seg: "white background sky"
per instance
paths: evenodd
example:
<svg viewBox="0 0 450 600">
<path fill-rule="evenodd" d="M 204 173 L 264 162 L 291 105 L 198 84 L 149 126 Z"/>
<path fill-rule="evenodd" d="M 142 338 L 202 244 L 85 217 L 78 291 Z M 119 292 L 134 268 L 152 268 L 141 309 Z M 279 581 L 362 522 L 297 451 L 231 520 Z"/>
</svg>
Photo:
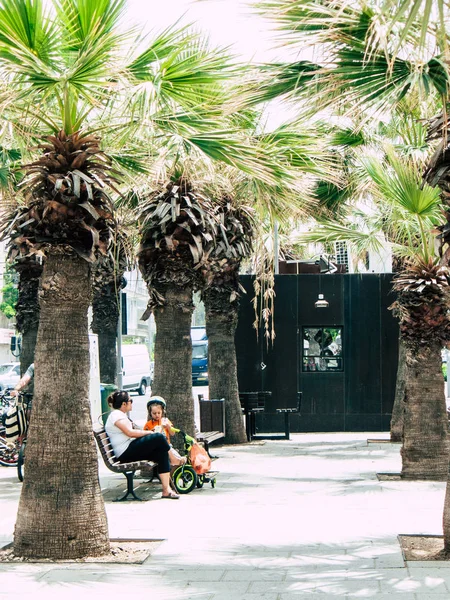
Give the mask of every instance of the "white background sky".
<svg viewBox="0 0 450 600">
<path fill-rule="evenodd" d="M 241 55 L 245 61 L 253 60 L 263 62 L 273 60 L 281 54 L 281 50 L 273 50 L 274 43 L 271 36 L 269 23 L 250 9 L 249 3 L 245 0 L 128 0 L 128 12 L 131 20 L 144 26 L 146 30 L 161 30 L 182 18 L 182 23 L 196 22 L 201 30 L 209 34 L 212 45 L 225 46 L 233 44 L 235 52 Z"/>
</svg>

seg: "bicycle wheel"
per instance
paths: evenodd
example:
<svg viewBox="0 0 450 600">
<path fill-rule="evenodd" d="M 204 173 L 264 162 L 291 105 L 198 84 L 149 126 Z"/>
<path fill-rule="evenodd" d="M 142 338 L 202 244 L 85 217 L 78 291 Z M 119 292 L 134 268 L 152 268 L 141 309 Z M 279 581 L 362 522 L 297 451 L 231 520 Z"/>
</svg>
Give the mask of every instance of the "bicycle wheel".
<svg viewBox="0 0 450 600">
<path fill-rule="evenodd" d="M 16 445 L 7 445 L 2 438 L 0 441 L 0 465 L 7 467 L 16 467 L 18 462 L 18 449 Z"/>
<path fill-rule="evenodd" d="M 20 448 L 18 455 L 17 469 L 18 471 L 18 478 L 20 482 L 23 482 L 24 478 L 25 467 L 24 466 L 25 452 L 26 442 L 23 442 Z"/>
<path fill-rule="evenodd" d="M 201 474 L 203 475 L 197 475 L 197 485 L 196 483 L 197 488 L 202 488 L 205 482 L 205 475 Z"/>
<path fill-rule="evenodd" d="M 197 481 L 197 475 L 194 469 L 190 466 L 181 466 L 176 469 L 172 476 L 173 483 L 177 492 L 180 494 L 186 494 L 192 491 L 196 487 Z"/>
</svg>

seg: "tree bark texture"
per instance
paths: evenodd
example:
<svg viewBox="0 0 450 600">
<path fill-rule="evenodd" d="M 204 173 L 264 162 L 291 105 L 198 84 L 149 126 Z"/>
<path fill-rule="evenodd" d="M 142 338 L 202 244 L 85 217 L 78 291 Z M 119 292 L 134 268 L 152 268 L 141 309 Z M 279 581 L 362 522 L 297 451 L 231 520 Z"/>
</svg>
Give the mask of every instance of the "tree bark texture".
<svg viewBox="0 0 450 600">
<path fill-rule="evenodd" d="M 89 387 L 89 347 L 87 313 L 91 295 L 89 266 L 86 261 L 72 255 L 50 254 L 46 261 L 39 294 L 41 310 L 35 357 L 35 390 L 26 453 L 27 470 L 21 493 L 14 536 L 14 553 L 19 556 L 35 558 L 70 559 L 108 554 L 109 550 L 107 520 L 99 483 L 97 454 L 93 437 L 88 391 Z"/>
<path fill-rule="evenodd" d="M 98 335 L 99 359 L 100 367 L 100 379 L 102 383 L 117 384 L 117 350 L 116 345 L 117 337 L 116 332 L 99 332 Z"/>
<path fill-rule="evenodd" d="M 160 395 L 166 400 L 168 417 L 173 423 L 175 427 L 181 429 L 190 435 L 195 435 L 194 408 L 192 393 L 192 344 L 190 332 L 194 305 L 192 299 L 193 288 L 187 284 L 184 288 L 168 284 L 164 293 L 165 305 L 154 309 L 156 328 L 154 355 L 155 362 L 152 389 L 152 395 Z M 180 447 L 180 441 L 176 435 L 173 441 L 175 446 Z"/>
<path fill-rule="evenodd" d="M 225 442 L 232 444 L 244 443 L 247 441 L 240 402 L 239 395 L 237 373 L 237 364 L 234 338 L 238 317 L 238 302 L 231 303 L 227 300 L 227 310 L 220 312 L 214 309 L 220 302 L 221 298 L 214 298 L 218 296 L 223 297 L 223 293 L 210 289 L 203 294 L 206 316 L 206 329 L 208 340 L 208 365 L 209 395 L 210 399 L 225 398 Z"/>
<path fill-rule="evenodd" d="M 407 347 L 406 352 L 404 411 L 403 444 L 401 451 L 402 461 L 402 478 L 409 479 L 446 480 L 448 474 L 449 452 L 448 425 L 442 368 L 441 349 L 440 345 L 434 344 L 433 346 L 423 349 L 420 356 L 412 354 Z"/>
<path fill-rule="evenodd" d="M 99 349 L 100 379 L 104 383 L 108 383 L 117 384 L 117 349 L 116 345 L 119 314 L 120 289 L 114 279 L 113 283 L 109 282 L 95 290 L 93 304 L 93 318 L 91 326 L 92 331 L 98 335 Z"/>
<path fill-rule="evenodd" d="M 18 300 L 16 306 L 16 329 L 22 334 L 20 360 L 21 366 L 21 375 L 23 375 L 29 366 L 34 360 L 35 349 L 40 316 L 40 310 L 38 296 L 39 283 L 43 268 L 42 263 L 37 260 L 35 256 L 18 259 L 13 265 L 19 275 L 18 296 Z"/>
<path fill-rule="evenodd" d="M 444 503 L 443 520 L 444 549 L 445 551 L 450 553 L 450 469 L 449 471 L 447 481 L 445 499 Z"/>
<path fill-rule="evenodd" d="M 390 442 L 402 442 L 403 430 L 404 401 L 405 391 L 405 382 L 406 362 L 405 347 L 400 334 L 399 338 L 398 355 L 398 363 L 395 394 L 390 426 Z"/>
<path fill-rule="evenodd" d="M 36 344 L 37 340 L 38 328 L 36 325 L 36 327 L 30 328 L 25 332 L 22 333 L 21 347 L 20 356 L 20 363 L 21 375 L 23 375 L 29 366 L 34 360 Z"/>
</svg>

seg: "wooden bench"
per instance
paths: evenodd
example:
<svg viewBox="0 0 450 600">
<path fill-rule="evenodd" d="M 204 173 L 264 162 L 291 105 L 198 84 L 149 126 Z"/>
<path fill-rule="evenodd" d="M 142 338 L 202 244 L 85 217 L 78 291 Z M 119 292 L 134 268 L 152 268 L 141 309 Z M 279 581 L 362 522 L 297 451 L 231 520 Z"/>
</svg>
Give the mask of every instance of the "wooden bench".
<svg viewBox="0 0 450 600">
<path fill-rule="evenodd" d="M 133 500 L 143 500 L 137 496 L 134 491 L 134 473 L 140 469 L 156 469 L 157 463 L 145 460 L 126 463 L 119 462 L 115 455 L 109 439 L 108 435 L 103 427 L 97 427 L 93 432 L 104 462 L 108 469 L 116 473 L 120 473 L 124 474 L 127 480 L 127 493 L 123 496 L 113 501 L 126 501 L 131 494 Z"/>
<path fill-rule="evenodd" d="M 210 444 L 225 437 L 225 402 L 223 398 L 219 400 L 205 400 L 199 396 L 200 416 L 200 424 L 201 432 L 198 433 L 196 437 L 197 441 L 202 442 L 208 454 L 210 454 L 209 449 Z"/>
</svg>

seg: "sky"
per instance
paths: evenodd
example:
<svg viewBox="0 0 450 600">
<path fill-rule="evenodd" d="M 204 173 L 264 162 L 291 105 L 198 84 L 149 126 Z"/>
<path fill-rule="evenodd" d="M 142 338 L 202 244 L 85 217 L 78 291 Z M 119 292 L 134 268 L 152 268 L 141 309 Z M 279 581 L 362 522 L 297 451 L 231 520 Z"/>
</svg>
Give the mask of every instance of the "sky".
<svg viewBox="0 0 450 600">
<path fill-rule="evenodd" d="M 274 45 L 270 32 L 270 24 L 256 13 L 251 11 L 246 0 L 128 0 L 128 13 L 133 22 L 142 24 L 147 31 L 154 30 L 160 30 L 174 23 L 181 18 L 181 23 L 197 22 L 200 29 L 209 34 L 213 45 L 224 46 L 233 45 L 235 50 L 246 62 L 251 60 L 261 62 L 272 60 L 280 55 L 280 50 L 272 50 Z"/>
</svg>

